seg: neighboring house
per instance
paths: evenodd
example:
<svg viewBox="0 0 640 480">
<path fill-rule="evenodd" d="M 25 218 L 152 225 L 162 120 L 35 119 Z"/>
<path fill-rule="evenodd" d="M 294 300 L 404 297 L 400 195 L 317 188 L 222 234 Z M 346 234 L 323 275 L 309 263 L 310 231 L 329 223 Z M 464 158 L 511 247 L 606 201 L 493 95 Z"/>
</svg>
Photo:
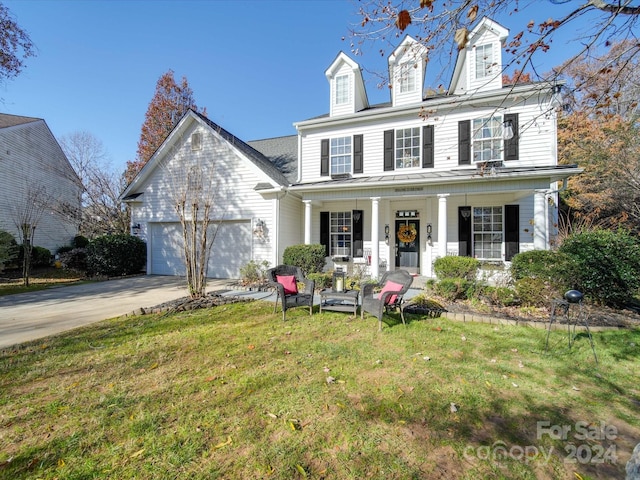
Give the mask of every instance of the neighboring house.
<svg viewBox="0 0 640 480">
<path fill-rule="evenodd" d="M 43 119 L 4 114 L 0 114 L 0 229 L 10 232 L 19 243 L 20 239 L 17 224 L 23 218 L 34 218 L 27 212 L 40 210 L 41 214 L 34 232 L 33 244 L 49 249 L 53 255 L 58 247 L 69 245 L 78 231 L 80 205 L 82 190 L 81 182 L 46 123 Z"/>
<path fill-rule="evenodd" d="M 217 239 L 213 250 L 242 256 L 241 262 L 266 259 L 273 265 L 281 261 L 283 248 L 296 243 L 320 243 L 326 246 L 329 267 L 361 268 L 376 278 L 382 269 L 400 268 L 431 277 L 434 259 L 447 255 L 472 256 L 485 261 L 506 262 L 520 251 L 549 248 L 557 232 L 558 183 L 582 171 L 575 166 L 558 166 L 556 152 L 556 109 L 560 104 L 560 85 L 543 82 L 502 86 L 502 51 L 508 31 L 485 17 L 469 35 L 468 45 L 459 52 L 449 89 L 423 96 L 427 53 L 425 47 L 407 35 L 389 58 L 390 104 L 369 105 L 359 64 L 341 52 L 325 72 L 330 85 L 329 114 L 293 124 L 298 130 L 297 154 L 278 155 L 278 138 L 251 144 L 270 158 L 268 159 L 192 111 L 176 128 L 192 132 L 201 129 L 208 135 L 227 144 L 228 171 L 235 181 L 233 221 L 249 224 L 240 237 Z M 133 204 L 133 220 L 153 229 L 167 211 L 154 208 L 162 191 L 145 186 L 152 173 L 144 170 L 124 195 L 139 195 Z M 270 236 L 266 239 L 249 238 L 258 219 L 266 222 Z M 154 259 L 154 242 L 166 242 L 151 235 L 150 251 Z M 237 276 L 237 269 L 213 273 Z M 188 148 L 188 137 L 179 134 L 180 141 Z M 150 273 L 160 273 L 158 265 L 151 265 Z M 291 168 L 294 155 L 297 159 L 297 169 Z M 289 143 L 281 152 L 292 152 Z"/>
</svg>

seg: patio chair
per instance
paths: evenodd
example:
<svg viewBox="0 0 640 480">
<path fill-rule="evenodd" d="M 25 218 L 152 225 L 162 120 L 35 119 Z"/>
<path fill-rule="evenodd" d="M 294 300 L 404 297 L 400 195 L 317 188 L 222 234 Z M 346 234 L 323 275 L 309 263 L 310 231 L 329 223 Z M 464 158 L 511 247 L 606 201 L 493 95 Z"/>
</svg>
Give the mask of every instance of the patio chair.
<svg viewBox="0 0 640 480">
<path fill-rule="evenodd" d="M 401 306 L 403 301 L 403 297 L 410 287 L 413 281 L 413 277 L 405 270 L 396 270 L 394 271 L 386 271 L 378 283 L 366 283 L 361 286 L 361 295 L 362 299 L 361 312 L 361 318 L 364 318 L 365 311 L 377 317 L 379 324 L 379 331 L 382 331 L 382 318 L 385 312 L 399 308 L 403 324 L 406 325 L 403 312 Z M 383 287 L 379 293 L 374 292 L 377 287 Z"/>
<path fill-rule="evenodd" d="M 283 320 L 286 320 L 286 309 L 301 306 L 308 306 L 310 315 L 313 313 L 313 301 L 315 285 L 315 281 L 305 277 L 300 267 L 287 265 L 279 265 L 266 271 L 267 282 L 276 289 L 277 296 L 274 307 L 274 313 L 276 312 L 279 299 L 282 305 L 282 312 Z M 304 283 L 304 290 L 298 291 L 298 283 Z"/>
</svg>

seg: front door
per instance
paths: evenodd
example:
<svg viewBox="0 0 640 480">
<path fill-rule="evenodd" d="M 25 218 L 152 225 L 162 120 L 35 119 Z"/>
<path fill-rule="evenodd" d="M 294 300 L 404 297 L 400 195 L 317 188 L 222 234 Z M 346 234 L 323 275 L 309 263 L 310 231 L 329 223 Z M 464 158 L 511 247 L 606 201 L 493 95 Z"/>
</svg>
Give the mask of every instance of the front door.
<svg viewBox="0 0 640 480">
<path fill-rule="evenodd" d="M 395 220 L 395 248 L 396 256 L 395 265 L 397 269 L 403 269 L 411 273 L 418 274 L 420 269 L 420 255 L 419 224 L 419 220 L 415 219 Z"/>
</svg>

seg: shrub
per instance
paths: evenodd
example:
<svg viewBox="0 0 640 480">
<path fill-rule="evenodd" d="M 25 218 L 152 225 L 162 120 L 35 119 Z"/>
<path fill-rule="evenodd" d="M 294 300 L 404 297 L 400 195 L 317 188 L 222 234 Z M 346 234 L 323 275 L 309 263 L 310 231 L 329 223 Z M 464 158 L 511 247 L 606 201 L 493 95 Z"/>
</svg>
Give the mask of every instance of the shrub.
<svg viewBox="0 0 640 480">
<path fill-rule="evenodd" d="M 87 248 L 73 248 L 72 250 L 65 252 L 59 254 L 59 260 L 62 267 L 66 269 L 75 271 L 84 272 L 87 270 Z"/>
<path fill-rule="evenodd" d="M 562 298 L 562 294 L 557 285 L 547 279 L 532 277 L 525 277 L 515 281 L 515 291 L 522 305 L 539 307 L 550 306 L 553 299 Z"/>
<path fill-rule="evenodd" d="M 71 243 L 71 247 L 76 248 L 85 248 L 87 247 L 89 243 L 89 239 L 81 235 L 76 235 L 72 241 Z"/>
<path fill-rule="evenodd" d="M 307 274 L 308 279 L 315 281 L 315 287 L 318 291 L 330 287 L 332 282 L 332 273 L 328 272 L 326 273 L 313 273 Z"/>
<path fill-rule="evenodd" d="M 560 280 L 563 276 L 563 272 L 568 268 L 566 255 L 558 251 L 538 250 L 523 252 L 515 255 L 512 260 L 510 271 L 512 276 L 515 281 L 528 277 L 549 280 L 555 279 Z"/>
<path fill-rule="evenodd" d="M 520 303 L 520 301 L 514 289 L 508 287 L 498 286 L 485 286 L 482 292 L 482 296 L 489 301 L 489 304 L 501 306 L 511 306 Z"/>
<path fill-rule="evenodd" d="M 270 265 L 270 263 L 266 260 L 259 262 L 252 260 L 240 268 L 241 279 L 243 284 L 248 285 L 253 285 L 263 283 L 265 279 L 265 274 Z"/>
<path fill-rule="evenodd" d="M 283 253 L 283 263 L 287 265 L 292 265 L 300 267 L 306 275 L 313 273 L 317 273 L 322 272 L 325 264 L 325 247 L 320 244 L 301 244 L 287 247 Z"/>
<path fill-rule="evenodd" d="M 481 263 L 476 259 L 471 257 L 457 256 L 444 256 L 436 259 L 434 263 L 434 272 L 439 280 L 448 279 L 465 279 L 469 281 L 475 281 L 477 277 L 477 273 Z"/>
<path fill-rule="evenodd" d="M 580 291 L 598 303 L 611 306 L 620 306 L 629 301 L 640 290 L 640 239 L 624 231 L 594 230 L 580 232 L 569 236 L 560 247 L 560 251 L 567 255 L 570 259 L 571 268 L 567 272 L 567 278 L 570 283 L 570 287 Z"/>
<path fill-rule="evenodd" d="M 15 239 L 10 233 L 2 230 L 0 230 L 0 273 L 4 268 L 5 266 L 11 264 L 18 256 L 18 252 L 19 248 Z"/>
<path fill-rule="evenodd" d="M 477 285 L 475 281 L 471 281 L 464 278 L 445 278 L 434 284 L 433 288 L 435 293 L 444 299 L 451 302 L 458 300 L 464 300 L 470 298 L 474 295 Z"/>
<path fill-rule="evenodd" d="M 51 258 L 52 256 L 50 250 L 43 247 L 38 246 L 34 246 L 32 249 L 31 259 L 32 257 L 32 267 L 46 267 L 50 266 L 51 262 Z"/>
<path fill-rule="evenodd" d="M 106 235 L 95 239 L 88 244 L 87 249 L 87 272 L 92 275 L 99 275 L 116 276 L 132 274 L 140 272 L 146 263 L 146 246 L 145 242 L 135 236 L 122 234 L 116 235 Z"/>
</svg>

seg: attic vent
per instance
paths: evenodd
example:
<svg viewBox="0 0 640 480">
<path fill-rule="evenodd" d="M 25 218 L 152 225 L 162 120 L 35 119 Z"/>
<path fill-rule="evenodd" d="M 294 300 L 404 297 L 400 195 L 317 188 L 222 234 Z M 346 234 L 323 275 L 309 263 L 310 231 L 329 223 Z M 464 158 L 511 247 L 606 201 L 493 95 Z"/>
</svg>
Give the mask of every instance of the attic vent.
<svg viewBox="0 0 640 480">
<path fill-rule="evenodd" d="M 192 151 L 196 151 L 201 150 L 202 146 L 202 134 L 198 132 L 197 133 L 193 133 L 191 136 L 191 149 Z"/>
</svg>

